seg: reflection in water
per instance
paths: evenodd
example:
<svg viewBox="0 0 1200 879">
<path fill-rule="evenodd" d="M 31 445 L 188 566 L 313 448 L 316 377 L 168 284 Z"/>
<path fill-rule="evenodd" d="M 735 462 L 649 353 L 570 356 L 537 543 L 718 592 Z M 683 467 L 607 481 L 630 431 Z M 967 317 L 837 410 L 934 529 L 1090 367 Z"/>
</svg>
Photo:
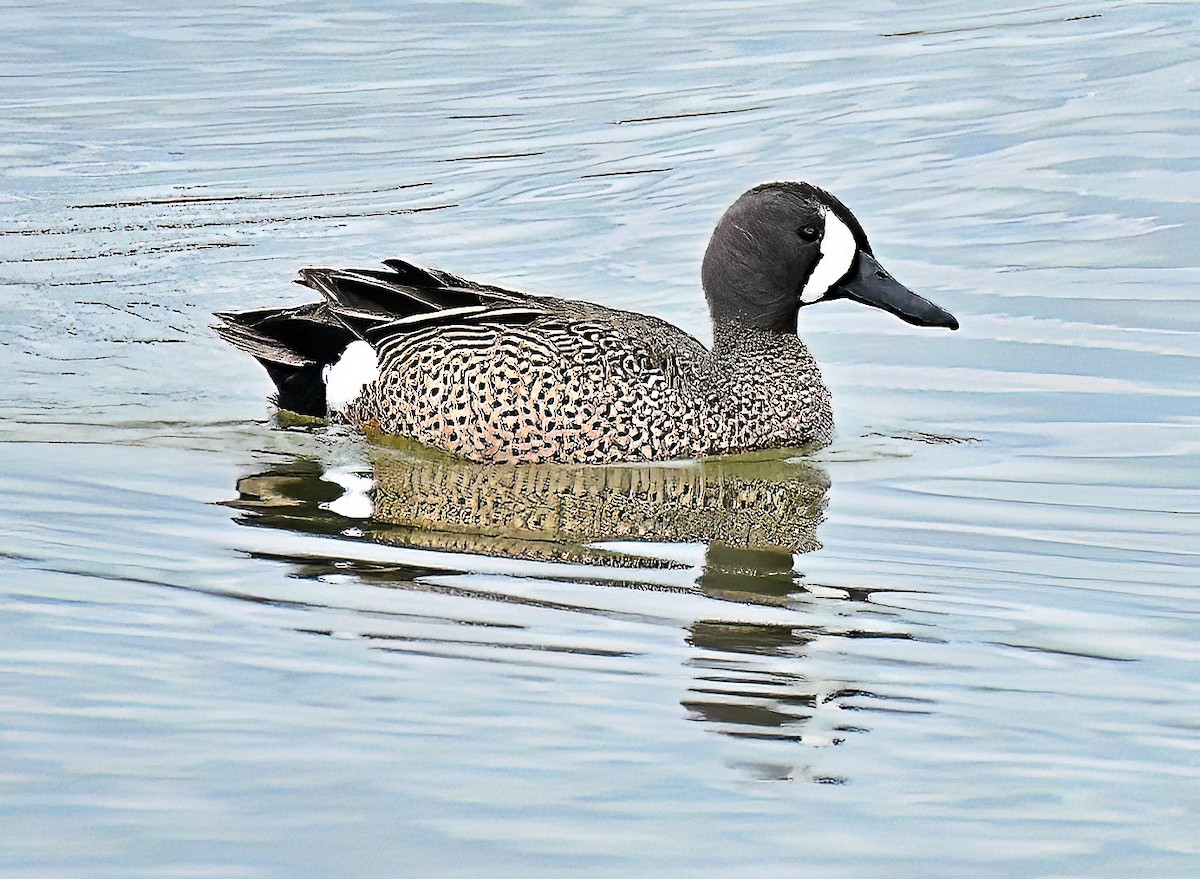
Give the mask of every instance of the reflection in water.
<svg viewBox="0 0 1200 879">
<path fill-rule="evenodd" d="M 806 614 L 800 624 L 743 621 L 731 606 L 752 605 L 792 612 L 815 606 L 793 568 L 795 555 L 820 548 L 814 533 L 824 514 L 828 481 L 825 472 L 802 460 L 778 455 L 674 464 L 609 467 L 474 464 L 417 448 L 371 447 L 369 468 L 327 469 L 315 458 L 291 458 L 238 482 L 239 498 L 229 504 L 242 511 L 240 523 L 429 550 L 627 569 L 609 585 L 702 595 L 725 609 L 691 623 L 687 637 L 693 681 L 681 702 L 690 717 L 728 736 L 834 745 L 859 728 L 840 719 L 847 701 L 872 696 L 842 682 L 807 680 L 798 661 L 809 643 L 820 637 L 898 637 L 893 633 L 866 632 L 816 624 L 822 614 Z M 316 579 L 351 576 L 361 583 L 567 611 L 633 618 L 627 612 L 442 582 L 447 570 L 470 570 L 461 557 L 441 568 L 354 559 L 273 555 L 268 557 L 288 562 L 300 576 Z M 621 651 L 576 644 L 568 647 L 498 638 L 362 632 L 380 647 L 442 655 L 467 645 L 620 657 Z M 705 544 L 704 560 L 691 584 L 675 587 L 639 580 L 636 569 L 690 568 L 677 560 L 680 544 Z M 576 569 L 561 577 L 531 568 L 539 580 L 578 584 L 590 579 Z M 761 777 L 791 777 L 790 768 L 755 766 Z"/>
<path fill-rule="evenodd" d="M 825 513 L 827 474 L 803 460 L 776 455 L 659 465 L 614 466 L 477 464 L 406 444 L 398 448 L 371 447 L 371 467 L 365 471 L 325 470 L 317 460 L 298 458 L 238 481 L 239 499 L 231 504 L 247 513 L 244 523 L 355 537 L 401 546 L 536 560 L 648 567 L 665 562 L 594 547 L 608 541 L 653 541 L 659 543 L 717 543 L 734 548 L 769 548 L 789 554 L 817 550 L 816 528 Z"/>
<path fill-rule="evenodd" d="M 849 734 L 865 731 L 856 717 L 847 718 L 847 712 L 878 708 L 880 696 L 842 682 L 807 676 L 800 661 L 810 644 L 820 638 L 910 638 L 902 633 L 816 623 L 816 613 L 811 624 L 775 624 L 698 620 L 691 625 L 688 641 L 695 651 L 688 664 L 695 670 L 694 682 L 682 703 L 693 719 L 703 721 L 717 731 L 732 737 L 800 742 L 810 746 L 840 744 Z M 696 582 L 708 596 L 725 600 L 784 606 L 794 609 L 814 608 L 815 597 L 806 591 L 788 553 L 767 549 L 732 549 L 713 542 L 707 550 L 704 567 Z M 793 778 L 792 768 L 773 764 L 748 764 L 744 767 L 760 778 Z M 806 772 L 808 779 L 823 783 L 840 783 L 845 779 Z M 855 605 L 868 601 L 871 589 L 845 596 Z M 910 712 L 920 708 L 904 706 Z"/>
</svg>

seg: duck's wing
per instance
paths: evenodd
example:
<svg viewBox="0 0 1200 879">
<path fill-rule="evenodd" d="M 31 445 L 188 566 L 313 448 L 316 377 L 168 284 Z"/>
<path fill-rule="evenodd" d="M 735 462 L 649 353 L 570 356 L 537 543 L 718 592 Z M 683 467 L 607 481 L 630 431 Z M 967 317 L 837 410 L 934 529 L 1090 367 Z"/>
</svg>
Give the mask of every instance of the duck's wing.
<svg viewBox="0 0 1200 879">
<path fill-rule="evenodd" d="M 609 308 L 593 303 L 532 295 L 471 281 L 439 270 L 420 267 L 397 258 L 384 261 L 388 269 L 304 269 L 298 282 L 321 293 L 330 312 L 382 354 L 392 350 L 414 335 L 432 332 L 454 333 L 454 328 L 536 325 L 537 331 L 549 339 L 601 332 L 619 348 L 623 337 L 628 345 L 648 348 L 663 358 L 701 354 L 704 350 L 698 341 L 673 325 L 652 316 Z"/>
<path fill-rule="evenodd" d="M 324 297 L 331 312 L 360 337 L 376 344 L 383 326 L 431 325 L 441 322 L 452 323 L 475 314 L 521 306 L 528 307 L 536 300 L 523 294 L 466 280 L 439 270 L 423 268 L 398 259 L 384 261 L 387 269 L 343 269 L 309 268 L 302 270 L 296 282 L 317 291 Z"/>
</svg>

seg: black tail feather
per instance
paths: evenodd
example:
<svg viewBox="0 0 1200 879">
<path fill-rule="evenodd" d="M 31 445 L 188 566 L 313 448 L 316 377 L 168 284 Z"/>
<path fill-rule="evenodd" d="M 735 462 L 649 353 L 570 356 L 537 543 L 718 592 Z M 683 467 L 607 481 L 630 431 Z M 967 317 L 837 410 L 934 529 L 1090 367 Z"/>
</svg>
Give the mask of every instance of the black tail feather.
<svg viewBox="0 0 1200 879">
<path fill-rule="evenodd" d="M 279 408 L 301 415 L 323 418 L 327 417 L 328 413 L 323 366 L 314 364 L 301 367 L 291 367 L 259 359 L 276 386 L 277 392 L 273 399 L 274 404 Z"/>
<path fill-rule="evenodd" d="M 331 313 L 324 303 L 315 303 L 292 308 L 272 308 L 241 312 L 222 312 L 215 315 L 222 323 L 214 325 L 215 332 L 235 347 L 252 355 L 262 364 L 277 387 L 276 403 L 280 408 L 305 415 L 324 417 L 327 413 L 323 369 L 338 359 L 356 335 Z"/>
</svg>

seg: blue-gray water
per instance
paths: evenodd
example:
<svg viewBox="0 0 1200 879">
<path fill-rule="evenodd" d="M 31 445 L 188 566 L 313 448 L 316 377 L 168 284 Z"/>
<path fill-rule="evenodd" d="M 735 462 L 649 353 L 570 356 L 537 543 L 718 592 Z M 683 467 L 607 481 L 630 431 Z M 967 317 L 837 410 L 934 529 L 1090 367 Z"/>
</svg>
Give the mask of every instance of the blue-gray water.
<svg viewBox="0 0 1200 879">
<path fill-rule="evenodd" d="M 0 872 L 13 877 L 520 876 L 1200 876 L 1200 493 L 1200 278 L 1195 245 L 1200 213 L 1200 29 L 1192 3 L 822 4 L 787 2 L 743 4 L 282 4 L 1 3 L 0 101 Z M 288 281 L 301 265 L 367 265 L 396 254 L 494 282 L 649 311 L 707 335 L 697 267 L 713 221 L 746 186 L 775 179 L 810 179 L 838 193 L 863 221 L 886 266 L 961 318 L 960 333 L 919 330 L 849 303 L 806 308 L 802 327 L 835 393 L 840 439 L 812 462 L 758 462 L 769 490 L 803 487 L 785 536 L 744 529 L 728 542 L 683 525 L 650 544 L 456 535 L 364 518 L 360 491 L 382 454 L 348 437 L 271 425 L 266 375 L 207 331 L 211 310 L 299 300 Z M 636 479 L 700 479 L 736 494 L 741 471 L 634 474 Z"/>
</svg>

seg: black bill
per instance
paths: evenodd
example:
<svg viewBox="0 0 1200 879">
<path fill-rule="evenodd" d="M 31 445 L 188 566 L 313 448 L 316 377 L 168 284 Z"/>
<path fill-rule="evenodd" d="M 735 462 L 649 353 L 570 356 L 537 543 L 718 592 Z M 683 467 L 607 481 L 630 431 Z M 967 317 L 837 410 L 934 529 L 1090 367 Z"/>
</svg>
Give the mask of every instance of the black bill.
<svg viewBox="0 0 1200 879">
<path fill-rule="evenodd" d="M 870 255 L 860 252 L 853 272 L 840 282 L 830 291 L 829 298 L 847 298 L 888 311 L 909 323 L 919 326 L 944 327 L 954 330 L 959 329 L 959 323 L 953 315 L 926 299 L 914 293 L 896 280 Z"/>
</svg>

